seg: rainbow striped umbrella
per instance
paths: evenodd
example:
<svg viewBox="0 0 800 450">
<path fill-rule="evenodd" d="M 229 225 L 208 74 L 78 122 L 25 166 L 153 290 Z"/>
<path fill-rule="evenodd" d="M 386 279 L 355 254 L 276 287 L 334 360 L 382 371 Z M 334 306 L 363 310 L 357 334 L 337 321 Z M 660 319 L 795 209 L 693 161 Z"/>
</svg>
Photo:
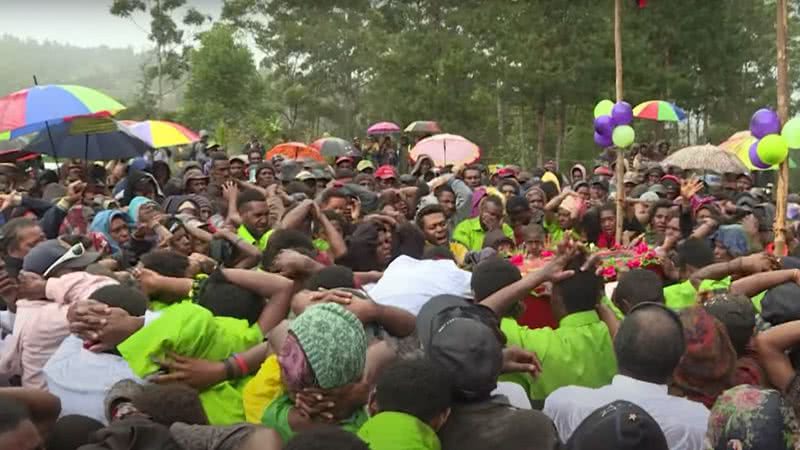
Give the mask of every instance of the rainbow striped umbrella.
<svg viewBox="0 0 800 450">
<path fill-rule="evenodd" d="M 148 120 L 139 122 L 135 121 L 121 121 L 133 134 L 149 144 L 152 148 L 159 148 L 192 144 L 200 140 L 199 135 L 193 131 L 179 124 L 166 121 Z"/>
<path fill-rule="evenodd" d="M 85 87 L 73 85 L 42 85 L 15 92 L 0 99 L 0 131 L 9 133 L 7 138 L 14 138 L 23 135 L 43 130 L 47 125 L 54 125 L 60 123 L 66 118 L 89 115 L 109 116 L 125 108 L 122 104 L 101 92 Z"/>
<path fill-rule="evenodd" d="M 638 104 L 633 110 L 634 117 L 651 120 L 660 121 L 667 121 L 676 122 L 684 120 L 686 116 L 685 112 L 680 108 L 674 104 L 663 100 L 651 100 Z"/>
</svg>

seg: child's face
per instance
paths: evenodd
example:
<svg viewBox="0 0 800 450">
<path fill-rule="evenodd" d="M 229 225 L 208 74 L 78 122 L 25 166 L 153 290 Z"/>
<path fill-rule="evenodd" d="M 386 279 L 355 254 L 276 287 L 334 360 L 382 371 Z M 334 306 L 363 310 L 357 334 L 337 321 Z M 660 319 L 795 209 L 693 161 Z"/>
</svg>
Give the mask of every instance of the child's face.
<svg viewBox="0 0 800 450">
<path fill-rule="evenodd" d="M 525 242 L 525 250 L 527 254 L 533 256 L 538 257 L 541 253 L 544 248 L 544 241 L 543 236 L 535 234 L 526 237 Z"/>
<path fill-rule="evenodd" d="M 499 245 L 497 250 L 499 254 L 510 255 L 515 249 L 514 245 L 504 242 Z"/>
</svg>

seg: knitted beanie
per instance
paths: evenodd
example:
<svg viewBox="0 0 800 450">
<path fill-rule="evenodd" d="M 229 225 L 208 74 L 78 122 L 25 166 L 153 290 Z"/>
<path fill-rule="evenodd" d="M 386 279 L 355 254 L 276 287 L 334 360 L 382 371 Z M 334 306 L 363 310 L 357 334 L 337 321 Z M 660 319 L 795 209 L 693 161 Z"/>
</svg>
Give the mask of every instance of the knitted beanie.
<svg viewBox="0 0 800 450">
<path fill-rule="evenodd" d="M 343 386 L 358 380 L 362 375 L 366 358 L 367 340 L 363 325 L 355 315 L 340 305 L 333 303 L 325 303 L 309 307 L 291 323 L 290 330 L 298 340 L 316 377 L 319 387 L 327 389 Z"/>
</svg>

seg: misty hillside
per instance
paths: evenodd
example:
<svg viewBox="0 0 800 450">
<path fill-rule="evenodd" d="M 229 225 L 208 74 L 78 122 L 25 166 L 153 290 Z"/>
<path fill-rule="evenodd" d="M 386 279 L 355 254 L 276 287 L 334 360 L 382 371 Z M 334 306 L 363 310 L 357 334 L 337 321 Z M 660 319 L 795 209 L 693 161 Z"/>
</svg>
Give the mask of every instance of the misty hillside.
<svg viewBox="0 0 800 450">
<path fill-rule="evenodd" d="M 36 75 L 40 84 L 77 84 L 97 89 L 126 104 L 134 95 L 139 84 L 142 63 L 147 55 L 136 53 L 131 49 L 113 49 L 106 47 L 82 48 L 51 42 L 39 42 L 31 40 L 23 40 L 3 34 L 0 38 L 0 61 L 3 61 L 3 72 L 0 78 L 0 96 L 34 85 L 32 75 Z"/>
</svg>

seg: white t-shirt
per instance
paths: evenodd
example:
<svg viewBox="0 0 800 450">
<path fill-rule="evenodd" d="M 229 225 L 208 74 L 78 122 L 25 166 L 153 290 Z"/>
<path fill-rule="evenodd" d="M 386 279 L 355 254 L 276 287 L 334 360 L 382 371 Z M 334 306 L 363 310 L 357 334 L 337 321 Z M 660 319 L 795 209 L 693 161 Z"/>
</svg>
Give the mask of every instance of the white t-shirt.
<svg viewBox="0 0 800 450">
<path fill-rule="evenodd" d="M 447 294 L 470 298 L 472 294 L 470 285 L 471 273 L 458 268 L 452 260 L 418 260 L 404 255 L 395 259 L 385 270 L 381 279 L 375 285 L 364 287 L 368 294 L 378 303 L 398 307 L 408 311 L 416 316 L 423 305 L 434 296 Z"/>
</svg>

